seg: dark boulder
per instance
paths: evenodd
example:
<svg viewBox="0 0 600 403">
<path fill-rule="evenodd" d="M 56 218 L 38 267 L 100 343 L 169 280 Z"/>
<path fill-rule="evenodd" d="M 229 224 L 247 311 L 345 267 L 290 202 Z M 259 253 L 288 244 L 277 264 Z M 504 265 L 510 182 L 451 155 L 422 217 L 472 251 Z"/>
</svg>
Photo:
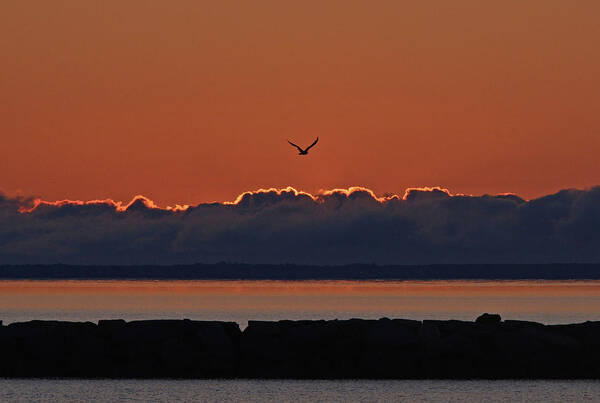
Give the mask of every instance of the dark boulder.
<svg viewBox="0 0 600 403">
<path fill-rule="evenodd" d="M 501 321 L 501 316 L 498 314 L 493 314 L 485 313 L 478 317 L 477 318 L 475 322 L 478 324 L 485 325 L 496 325 L 500 323 Z"/>
</svg>

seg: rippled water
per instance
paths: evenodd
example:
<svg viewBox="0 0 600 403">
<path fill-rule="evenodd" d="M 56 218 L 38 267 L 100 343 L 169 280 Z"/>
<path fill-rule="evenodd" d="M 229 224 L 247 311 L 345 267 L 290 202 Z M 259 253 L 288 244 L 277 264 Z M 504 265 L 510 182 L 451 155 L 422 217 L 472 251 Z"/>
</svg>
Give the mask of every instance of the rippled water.
<svg viewBox="0 0 600 403">
<path fill-rule="evenodd" d="M 36 319 L 91 321 L 108 318 L 140 319 L 173 318 L 237 321 L 244 328 L 249 320 L 364 318 L 459 319 L 472 320 L 483 312 L 499 312 L 504 318 L 530 320 L 546 323 L 565 323 L 600 320 L 600 281 L 407 281 L 403 282 L 351 281 L 0 281 L 0 319 L 6 323 Z"/>
<path fill-rule="evenodd" d="M 425 401 L 430 402 L 468 401 L 523 402 L 539 401 L 548 402 L 597 401 L 600 397 L 600 382 L 592 381 L 385 381 L 303 381 L 281 380 L 130 380 L 0 380 L 0 400 L 29 402 L 40 401 L 69 402 L 141 401 L 145 402 L 166 401 L 281 402 L 329 402 L 336 401 L 361 402 Z"/>
</svg>

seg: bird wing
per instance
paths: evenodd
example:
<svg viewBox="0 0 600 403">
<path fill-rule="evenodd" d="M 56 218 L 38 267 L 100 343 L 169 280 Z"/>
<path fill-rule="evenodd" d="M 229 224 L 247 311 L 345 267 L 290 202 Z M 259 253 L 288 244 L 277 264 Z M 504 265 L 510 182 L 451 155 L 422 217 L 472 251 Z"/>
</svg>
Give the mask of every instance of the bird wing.
<svg viewBox="0 0 600 403">
<path fill-rule="evenodd" d="M 307 151 L 312 147 L 317 144 L 317 143 L 319 139 L 318 136 L 315 141 L 308 147 L 306 148 L 306 152 Z"/>
<path fill-rule="evenodd" d="M 302 148 L 288 140 L 287 140 L 289 144 L 295 147 L 301 152 L 305 151 Z"/>
</svg>

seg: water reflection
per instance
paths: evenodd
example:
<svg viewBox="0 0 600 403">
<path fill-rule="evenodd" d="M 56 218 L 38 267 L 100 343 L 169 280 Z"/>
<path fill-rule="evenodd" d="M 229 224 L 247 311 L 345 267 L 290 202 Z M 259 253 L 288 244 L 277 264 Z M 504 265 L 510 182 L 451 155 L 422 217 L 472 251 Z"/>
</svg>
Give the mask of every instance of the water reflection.
<svg viewBox="0 0 600 403">
<path fill-rule="evenodd" d="M 600 319 L 600 281 L 406 281 L 400 282 L 354 281 L 0 281 L 0 319 L 6 323 L 34 319 L 83 320 L 95 321 L 105 318 L 143 319 L 160 318 L 186 318 L 202 320 L 229 320 L 238 322 L 243 328 L 249 319 L 275 320 L 280 319 L 342 319 L 354 317 L 369 318 L 392 317 L 422 319 L 447 319 L 451 318 L 471 320 L 484 311 L 500 313 L 505 318 L 532 320 L 548 323 L 561 323 Z"/>
</svg>

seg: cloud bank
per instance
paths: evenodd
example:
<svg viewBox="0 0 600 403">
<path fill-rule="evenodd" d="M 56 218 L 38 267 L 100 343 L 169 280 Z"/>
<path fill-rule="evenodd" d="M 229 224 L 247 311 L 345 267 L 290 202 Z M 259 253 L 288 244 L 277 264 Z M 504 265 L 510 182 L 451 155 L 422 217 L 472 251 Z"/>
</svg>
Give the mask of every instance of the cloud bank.
<svg viewBox="0 0 600 403">
<path fill-rule="evenodd" d="M 291 188 L 258 190 L 244 193 L 232 202 L 161 208 L 145 197 L 137 196 L 129 204 L 110 200 L 49 202 L 25 198 L 11 198 L 0 194 L 0 264 L 66 263 L 73 264 L 173 264 L 226 261 L 252 263 L 340 264 L 355 263 L 399 264 L 600 262 L 600 187 L 583 190 L 571 189 L 528 201 L 514 195 L 454 195 L 442 188 L 408 189 L 404 194 L 379 197 L 367 188 L 354 188 L 322 191 L 314 195 Z"/>
</svg>

